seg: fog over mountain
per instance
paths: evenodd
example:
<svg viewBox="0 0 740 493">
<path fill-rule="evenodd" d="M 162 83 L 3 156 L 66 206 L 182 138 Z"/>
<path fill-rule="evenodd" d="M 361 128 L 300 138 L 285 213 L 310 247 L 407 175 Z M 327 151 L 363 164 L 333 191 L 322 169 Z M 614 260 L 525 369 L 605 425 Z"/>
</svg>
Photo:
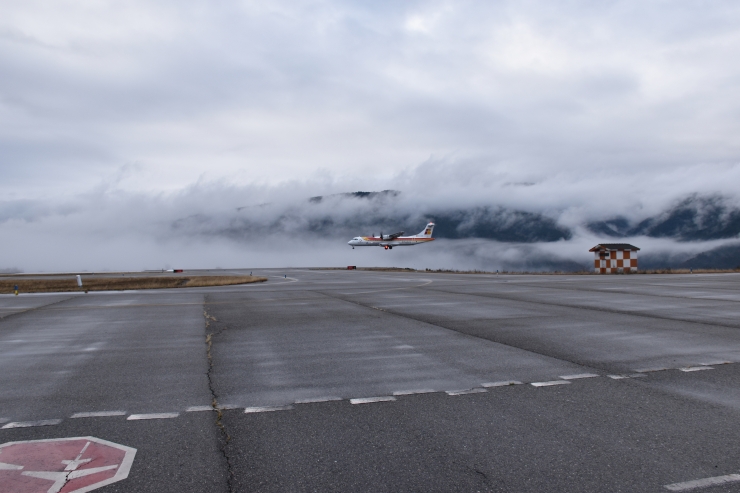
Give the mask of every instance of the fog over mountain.
<svg viewBox="0 0 740 493">
<path fill-rule="evenodd" d="M 736 197 L 718 185 L 714 191 L 682 193 L 675 197 L 656 195 L 649 199 L 602 196 L 593 206 L 595 182 L 571 182 L 579 195 L 548 179 L 537 182 L 485 181 L 483 174 L 478 185 L 464 184 L 468 193 L 460 192 L 459 178 L 435 183 L 432 172 L 444 177 L 455 172 L 456 166 L 434 163 L 391 180 L 398 188 L 378 190 L 331 191 L 347 183 L 288 182 L 277 186 L 235 186 L 221 182 L 199 183 L 171 194 L 133 193 L 118 189 L 115 180 L 66 200 L 21 200 L 0 202 L 0 232 L 12 241 L 5 246 L 3 269 L 44 270 L 67 270 L 299 266 L 405 266 L 414 268 L 548 271 L 555 270 L 575 271 L 589 268 L 592 258 L 587 249 L 599 242 L 629 242 L 641 247 L 641 267 L 708 267 L 735 267 L 733 254 L 740 240 L 740 208 Z M 351 248 L 345 243 L 354 236 L 401 231 L 416 235 L 430 219 L 436 222 L 435 243 L 386 251 L 379 248 Z M 324 188 L 330 192 L 313 196 L 309 192 Z M 738 173 L 738 166 L 726 169 L 731 176 Z M 676 179 L 666 174 L 662 179 L 669 181 Z"/>
<path fill-rule="evenodd" d="M 656 216 L 643 219 L 638 224 L 633 224 L 627 218 L 621 217 L 610 218 L 604 221 L 593 221 L 586 226 L 594 233 L 616 238 L 643 236 L 666 238 L 671 238 L 682 241 L 703 241 L 717 239 L 736 238 L 740 233 L 740 209 L 735 208 L 726 197 L 718 196 L 701 196 L 693 194 Z"/>
</svg>

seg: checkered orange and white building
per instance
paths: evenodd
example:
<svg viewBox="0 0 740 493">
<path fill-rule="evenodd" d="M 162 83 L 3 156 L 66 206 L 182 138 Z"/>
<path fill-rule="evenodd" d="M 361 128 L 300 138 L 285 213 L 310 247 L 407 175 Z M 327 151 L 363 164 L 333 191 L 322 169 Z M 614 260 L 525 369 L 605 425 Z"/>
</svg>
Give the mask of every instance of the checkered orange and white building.
<svg viewBox="0 0 740 493">
<path fill-rule="evenodd" d="M 630 244 L 600 244 L 589 250 L 595 254 L 594 264 L 595 272 L 604 274 L 630 272 L 637 272 L 638 266 L 637 252 L 640 249 Z"/>
</svg>

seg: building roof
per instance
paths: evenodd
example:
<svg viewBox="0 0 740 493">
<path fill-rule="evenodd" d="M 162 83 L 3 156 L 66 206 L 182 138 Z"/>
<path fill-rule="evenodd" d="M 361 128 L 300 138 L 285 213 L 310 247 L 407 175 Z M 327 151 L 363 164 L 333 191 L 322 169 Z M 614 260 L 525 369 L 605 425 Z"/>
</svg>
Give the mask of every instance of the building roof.
<svg viewBox="0 0 740 493">
<path fill-rule="evenodd" d="M 603 244 L 599 244 L 588 251 L 593 252 L 603 250 L 628 250 L 639 251 L 639 248 L 630 244 L 620 243 L 607 243 Z"/>
</svg>

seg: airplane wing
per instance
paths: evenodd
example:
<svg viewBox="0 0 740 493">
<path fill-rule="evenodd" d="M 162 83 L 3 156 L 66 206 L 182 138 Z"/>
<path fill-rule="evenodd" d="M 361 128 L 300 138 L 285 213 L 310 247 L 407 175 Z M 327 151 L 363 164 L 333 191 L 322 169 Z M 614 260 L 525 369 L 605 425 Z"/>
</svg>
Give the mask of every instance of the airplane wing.
<svg viewBox="0 0 740 493">
<path fill-rule="evenodd" d="M 399 237 L 405 233 L 402 231 L 400 232 L 391 234 L 386 236 L 386 237 L 383 239 L 392 240 Z"/>
</svg>

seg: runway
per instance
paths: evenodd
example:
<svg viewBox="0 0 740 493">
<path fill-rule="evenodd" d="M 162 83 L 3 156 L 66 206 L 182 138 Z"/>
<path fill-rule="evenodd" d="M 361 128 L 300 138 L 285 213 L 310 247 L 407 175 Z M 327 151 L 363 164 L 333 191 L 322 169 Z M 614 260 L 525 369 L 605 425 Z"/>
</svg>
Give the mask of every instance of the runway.
<svg viewBox="0 0 740 493">
<path fill-rule="evenodd" d="M 128 478 L 99 491 L 151 492 L 250 491 L 467 491 L 523 492 L 562 491 L 740 491 L 740 275 L 512 276 L 294 269 L 253 271 L 269 282 L 241 286 L 82 294 L 0 296 L 0 443 L 49 438 L 92 436 L 138 449 Z"/>
</svg>

